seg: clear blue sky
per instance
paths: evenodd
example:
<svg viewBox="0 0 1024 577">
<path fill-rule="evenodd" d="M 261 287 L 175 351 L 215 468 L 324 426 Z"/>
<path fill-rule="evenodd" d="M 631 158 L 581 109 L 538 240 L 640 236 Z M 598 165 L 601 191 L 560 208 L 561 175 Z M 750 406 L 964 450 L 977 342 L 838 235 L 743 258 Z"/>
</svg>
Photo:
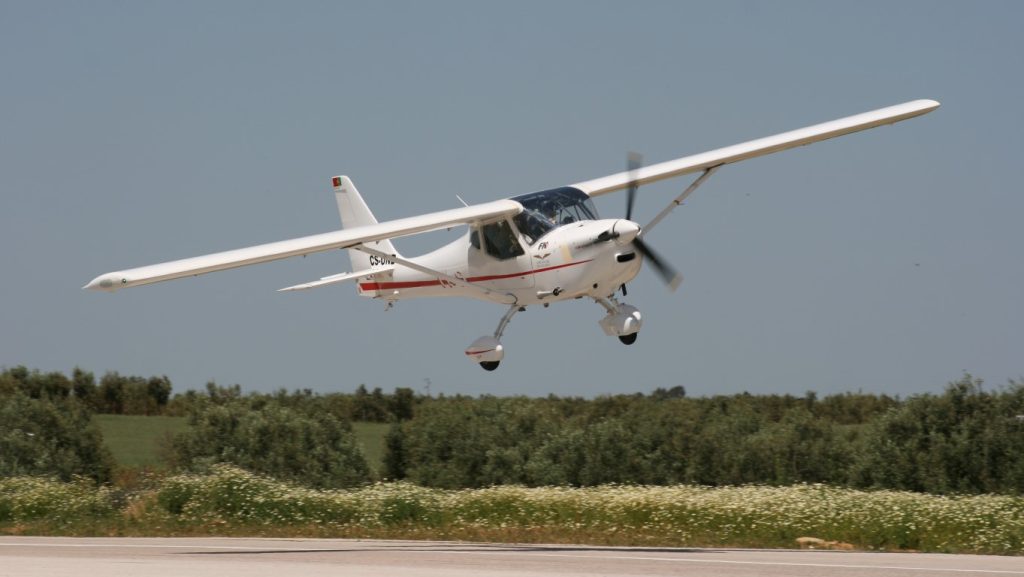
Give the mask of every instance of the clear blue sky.
<svg viewBox="0 0 1024 577">
<path fill-rule="evenodd" d="M 0 365 L 169 375 L 178 391 L 215 381 L 255 390 L 299 387 L 325 391 L 432 384 L 433 393 L 594 395 L 684 385 L 691 394 L 870 391 L 906 394 L 938 390 L 967 371 L 995 386 L 1024 374 L 1022 214 L 1024 4 L 1017 2 L 615 2 L 1 2 L 0 19 Z M 600 307 L 582 300 L 519 314 L 505 333 L 506 360 L 496 373 L 485 373 L 462 356 L 465 345 L 494 329 L 503 307 L 459 299 L 400 302 L 391 312 L 345 285 L 298 293 L 277 293 L 274 289 L 348 270 L 344 253 L 330 253 L 107 294 L 79 290 L 98 273 L 335 229 L 339 226 L 329 178 L 348 173 L 382 220 L 458 206 L 455 194 L 475 203 L 619 172 L 630 149 L 656 162 L 917 98 L 937 98 L 943 108 L 922 118 L 724 168 L 648 239 L 686 275 L 680 291 L 669 295 L 648 270 L 631 285 L 628 301 L 646 313 L 638 344 L 626 348 L 599 329 Z M 652 217 L 687 181 L 677 180 L 641 188 L 638 221 Z M 406 255 L 432 249 L 451 238 L 439 233 L 398 242 Z M 624 195 L 608 195 L 597 204 L 605 217 L 623 214 Z"/>
</svg>

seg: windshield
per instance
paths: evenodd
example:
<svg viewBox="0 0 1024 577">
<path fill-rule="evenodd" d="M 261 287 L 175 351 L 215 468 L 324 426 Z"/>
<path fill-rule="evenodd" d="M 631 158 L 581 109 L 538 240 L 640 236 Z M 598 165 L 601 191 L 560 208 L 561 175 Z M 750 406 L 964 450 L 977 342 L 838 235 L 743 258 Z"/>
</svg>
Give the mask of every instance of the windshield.
<svg viewBox="0 0 1024 577">
<path fill-rule="evenodd" d="M 589 196 L 577 189 L 570 187 L 563 187 L 519 196 L 512 199 L 523 205 L 524 211 L 513 218 L 517 227 L 531 245 L 538 239 L 555 227 L 583 220 L 597 220 L 597 212 Z"/>
</svg>

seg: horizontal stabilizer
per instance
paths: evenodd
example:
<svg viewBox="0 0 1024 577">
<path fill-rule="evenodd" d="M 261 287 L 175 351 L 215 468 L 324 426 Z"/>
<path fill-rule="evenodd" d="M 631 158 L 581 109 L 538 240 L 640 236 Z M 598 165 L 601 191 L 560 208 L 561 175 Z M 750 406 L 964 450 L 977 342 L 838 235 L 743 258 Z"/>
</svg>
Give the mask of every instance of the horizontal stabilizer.
<svg viewBox="0 0 1024 577">
<path fill-rule="evenodd" d="M 394 266 L 388 266 L 348 273 L 343 273 L 324 277 L 319 280 L 278 289 L 278 292 L 305 290 L 340 283 L 365 277 L 371 277 L 376 274 L 393 271 Z"/>
</svg>

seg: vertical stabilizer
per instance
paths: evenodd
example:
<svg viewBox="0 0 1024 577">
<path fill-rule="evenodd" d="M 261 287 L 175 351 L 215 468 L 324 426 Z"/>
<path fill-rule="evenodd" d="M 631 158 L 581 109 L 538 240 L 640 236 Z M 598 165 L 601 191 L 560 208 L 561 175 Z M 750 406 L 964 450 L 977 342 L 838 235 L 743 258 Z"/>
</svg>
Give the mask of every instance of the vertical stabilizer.
<svg viewBox="0 0 1024 577">
<path fill-rule="evenodd" d="M 374 224 L 378 222 L 352 182 L 347 176 L 335 176 L 332 180 L 343 229 L 349 229 Z M 377 268 L 393 267 L 393 263 L 381 262 L 381 259 L 350 248 L 348 252 L 353 272 Z M 368 243 L 370 247 L 390 255 L 398 254 L 390 240 L 382 240 Z"/>
</svg>

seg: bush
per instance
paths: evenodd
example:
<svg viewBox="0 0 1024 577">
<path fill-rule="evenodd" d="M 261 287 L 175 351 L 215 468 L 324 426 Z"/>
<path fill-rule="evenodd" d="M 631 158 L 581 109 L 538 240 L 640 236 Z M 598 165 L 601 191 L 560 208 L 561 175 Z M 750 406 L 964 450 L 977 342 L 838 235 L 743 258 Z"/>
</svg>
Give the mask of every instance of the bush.
<svg viewBox="0 0 1024 577">
<path fill-rule="evenodd" d="M 240 401 L 219 406 L 209 405 L 190 417 L 191 429 L 176 436 L 172 443 L 171 460 L 176 466 L 189 470 L 202 470 L 216 463 L 228 463 L 280 479 L 320 488 L 350 487 L 370 482 L 370 471 L 349 424 L 325 413 L 306 414 L 270 401 L 255 409 Z"/>
<path fill-rule="evenodd" d="M 678 485 L 660 487 L 608 485 L 580 489 L 557 487 L 530 488 L 511 486 L 456 490 L 430 489 L 404 483 L 375 484 L 352 490 L 315 490 L 273 480 L 229 466 L 215 466 L 209 475 L 184 475 L 164 480 L 156 500 L 163 510 L 191 527 L 300 527 L 298 534 L 365 536 L 396 538 L 427 535 L 485 540 L 700 546 L 792 547 L 799 536 L 812 536 L 849 543 L 861 549 L 909 549 L 942 552 L 1017 554 L 1024 548 L 1024 499 L 1004 496 L 948 497 L 896 491 L 862 491 L 818 485 L 722 487 L 718 488 Z"/>
<path fill-rule="evenodd" d="M 221 521 L 244 525 L 282 525 L 309 524 L 343 526 L 379 527 L 438 520 L 445 507 L 440 503 L 441 493 L 402 483 L 374 484 L 351 490 L 318 490 L 276 480 L 228 465 L 214 465 L 207 474 L 183 475 L 165 479 L 157 493 L 157 503 L 165 511 L 187 522 L 198 523 Z"/>
<path fill-rule="evenodd" d="M 943 395 L 919 395 L 890 410 L 872 422 L 854 466 L 853 481 L 856 485 L 941 493 L 1024 493 L 1024 423 L 1017 415 L 1024 415 L 1024 385 L 1012 382 L 1003 392 L 984 393 L 981 382 L 966 375 L 962 379 L 949 385 Z"/>
<path fill-rule="evenodd" d="M 485 397 L 476 400 L 460 398 L 424 404 L 418 411 L 416 417 L 404 425 L 400 443 L 394 432 L 385 459 L 391 472 L 401 471 L 408 480 L 421 485 L 450 488 L 479 487 L 497 484 L 531 483 L 528 461 L 546 439 L 557 432 L 560 420 L 551 408 L 524 398 L 502 398 Z M 402 452 L 400 458 L 393 453 L 397 450 Z"/>
<path fill-rule="evenodd" d="M 53 479 L 33 477 L 0 478 L 0 522 L 22 522 L 48 519 L 64 523 L 108 516 L 114 512 L 110 488 L 99 487 L 90 479 L 79 477 L 68 483 L 60 482 Z"/>
<path fill-rule="evenodd" d="M 92 422 L 91 415 L 79 401 L 67 398 L 32 398 L 20 392 L 8 392 L 0 403 L 0 477 L 31 475 L 55 476 L 66 481 L 77 475 L 86 476 L 98 482 L 110 481 L 114 465 L 113 459 L 103 444 L 101 434 Z"/>
</svg>

